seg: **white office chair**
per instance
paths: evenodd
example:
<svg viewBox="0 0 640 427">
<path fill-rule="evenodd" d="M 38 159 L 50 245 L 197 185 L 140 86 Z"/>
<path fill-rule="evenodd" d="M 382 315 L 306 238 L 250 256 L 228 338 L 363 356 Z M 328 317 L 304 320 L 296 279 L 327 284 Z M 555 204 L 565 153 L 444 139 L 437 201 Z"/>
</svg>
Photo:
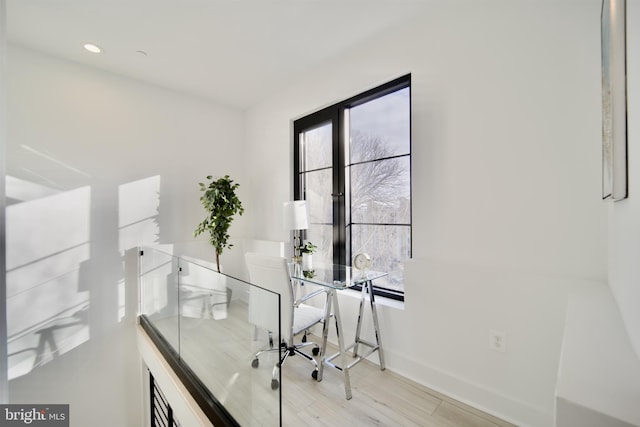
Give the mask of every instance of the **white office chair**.
<svg viewBox="0 0 640 427">
<path fill-rule="evenodd" d="M 284 352 L 279 362 L 275 364 L 272 375 L 271 388 L 275 390 L 279 387 L 278 370 L 289 356 L 301 355 L 315 366 L 311 376 L 317 380 L 318 370 L 316 359 L 300 350 L 304 347 L 314 346 L 312 351 L 315 356 L 319 353 L 319 347 L 316 343 L 306 341 L 306 333 L 313 326 L 324 321 L 325 312 L 324 308 L 313 307 L 302 303 L 311 298 L 322 294 L 326 305 L 327 292 L 323 289 L 313 292 L 298 300 L 294 300 L 293 290 L 288 266 L 286 258 L 253 253 L 246 253 L 245 258 L 248 269 L 251 284 L 256 286 L 251 286 L 249 304 L 249 322 L 269 332 L 270 344 L 269 348 L 257 352 L 252 362 L 252 367 L 257 368 L 259 364 L 259 357 L 263 352 L 280 351 L 279 347 L 273 348 L 272 333 L 278 330 L 278 324 L 280 319 L 281 331 L 280 347 Z M 265 298 L 265 291 L 256 287 L 258 286 L 280 295 L 281 316 L 278 320 L 276 305 L 268 303 L 274 300 Z M 294 337 L 304 332 L 301 344 L 294 344 Z"/>
</svg>

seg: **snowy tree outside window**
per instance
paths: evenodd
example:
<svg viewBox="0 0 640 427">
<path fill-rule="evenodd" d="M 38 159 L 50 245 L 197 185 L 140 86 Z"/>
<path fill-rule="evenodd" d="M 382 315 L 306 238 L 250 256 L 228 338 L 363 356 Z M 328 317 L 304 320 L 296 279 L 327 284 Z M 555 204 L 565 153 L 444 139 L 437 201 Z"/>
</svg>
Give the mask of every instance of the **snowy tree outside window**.
<svg viewBox="0 0 640 427">
<path fill-rule="evenodd" d="M 404 78 L 367 93 L 331 107 L 294 123 L 296 163 L 293 170 L 296 175 L 296 197 L 308 200 L 311 224 L 304 237 L 318 246 L 313 262 L 349 264 L 356 253 L 365 252 L 371 256 L 373 269 L 390 273 L 383 279 L 378 279 L 374 284 L 383 295 L 404 299 L 403 262 L 411 258 L 411 189 L 410 88 L 409 75 Z"/>
</svg>

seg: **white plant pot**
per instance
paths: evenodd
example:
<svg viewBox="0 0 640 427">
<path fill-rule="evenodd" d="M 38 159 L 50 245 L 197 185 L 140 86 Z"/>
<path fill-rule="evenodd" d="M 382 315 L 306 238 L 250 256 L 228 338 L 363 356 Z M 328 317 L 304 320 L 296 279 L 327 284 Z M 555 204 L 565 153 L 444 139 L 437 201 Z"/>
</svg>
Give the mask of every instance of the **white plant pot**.
<svg viewBox="0 0 640 427">
<path fill-rule="evenodd" d="M 302 256 L 302 267 L 303 271 L 308 271 L 313 269 L 312 258 L 312 254 L 303 253 Z"/>
</svg>

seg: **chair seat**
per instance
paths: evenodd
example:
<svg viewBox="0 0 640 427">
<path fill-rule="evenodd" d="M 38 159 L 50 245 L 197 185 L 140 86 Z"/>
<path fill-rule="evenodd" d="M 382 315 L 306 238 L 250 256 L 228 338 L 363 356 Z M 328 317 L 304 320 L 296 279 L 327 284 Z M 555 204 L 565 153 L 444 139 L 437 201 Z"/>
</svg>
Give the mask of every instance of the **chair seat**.
<svg viewBox="0 0 640 427">
<path fill-rule="evenodd" d="M 314 366 L 312 378 L 317 380 L 318 372 L 318 362 L 313 358 L 321 352 L 318 344 L 306 340 L 306 333 L 312 326 L 323 321 L 327 302 L 327 293 L 318 291 L 307 294 L 303 300 L 324 296 L 324 308 L 303 304 L 297 305 L 294 299 L 292 282 L 286 258 L 255 253 L 246 253 L 245 258 L 251 282 L 256 285 L 251 287 L 249 297 L 249 321 L 255 325 L 270 332 L 270 347 L 257 352 L 251 363 L 252 368 L 258 368 L 260 353 L 275 351 L 280 352 L 280 358 L 274 365 L 272 372 L 271 389 L 279 389 L 279 376 L 281 367 L 289 356 L 299 355 Z M 280 294 L 280 310 L 275 310 L 273 295 L 266 295 L 266 293 Z M 277 331 L 280 329 L 279 345 L 274 346 L 272 333 Z M 305 333 L 301 343 L 294 343 L 294 336 Z M 312 346 L 313 357 L 301 349 Z M 287 350 L 282 351 L 283 347 Z"/>
<path fill-rule="evenodd" d="M 293 334 L 296 335 L 303 331 L 308 329 L 317 323 L 321 321 L 324 317 L 324 309 L 319 308 L 311 306 L 304 304 L 300 304 L 294 311 Z"/>
</svg>

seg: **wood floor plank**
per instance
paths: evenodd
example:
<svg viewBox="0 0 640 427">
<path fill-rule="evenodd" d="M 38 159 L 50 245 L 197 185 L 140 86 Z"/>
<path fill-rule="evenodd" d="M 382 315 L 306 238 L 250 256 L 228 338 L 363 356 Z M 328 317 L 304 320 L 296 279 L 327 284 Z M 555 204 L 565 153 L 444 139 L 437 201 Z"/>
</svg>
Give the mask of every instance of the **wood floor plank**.
<svg viewBox="0 0 640 427">
<path fill-rule="evenodd" d="M 209 318 L 181 318 L 179 341 L 184 359 L 242 426 L 276 426 L 280 416 L 278 398 L 282 395 L 282 426 L 326 427 L 344 426 L 419 427 L 513 427 L 513 425 L 428 388 L 388 370 L 381 371 L 375 363 L 365 360 L 351 369 L 352 400 L 346 399 L 342 372 L 329 367 L 325 367 L 323 380 L 319 382 L 312 378 L 313 365 L 300 356 L 289 357 L 282 368 L 282 383 L 279 390 L 271 390 L 272 369 L 277 360 L 277 352 L 262 355 L 257 369 L 250 366 L 255 352 L 267 346 L 266 335 L 254 342 L 252 328 L 247 322 L 247 304 L 234 300 L 230 306 L 226 318 L 217 320 Z M 154 319 L 155 326 L 171 337 L 178 337 L 176 329 L 177 318 Z M 337 349 L 330 343 L 326 354 L 333 354 Z M 317 336 L 309 336 L 311 341 L 320 342 Z"/>
<path fill-rule="evenodd" d="M 445 400 L 437 409 L 433 415 L 433 418 L 447 422 L 451 427 L 496 427 L 498 426 L 487 418 L 488 417 L 481 416 L 466 410 Z"/>
<path fill-rule="evenodd" d="M 423 387 L 413 384 L 398 382 L 396 378 L 390 375 L 385 371 L 381 371 L 375 366 L 367 369 L 375 369 L 374 373 L 365 380 L 358 388 L 377 402 L 382 405 L 386 405 L 391 394 L 394 398 L 395 406 L 398 411 L 405 413 L 414 413 L 420 417 L 432 415 L 442 401 L 431 394 Z"/>
</svg>

